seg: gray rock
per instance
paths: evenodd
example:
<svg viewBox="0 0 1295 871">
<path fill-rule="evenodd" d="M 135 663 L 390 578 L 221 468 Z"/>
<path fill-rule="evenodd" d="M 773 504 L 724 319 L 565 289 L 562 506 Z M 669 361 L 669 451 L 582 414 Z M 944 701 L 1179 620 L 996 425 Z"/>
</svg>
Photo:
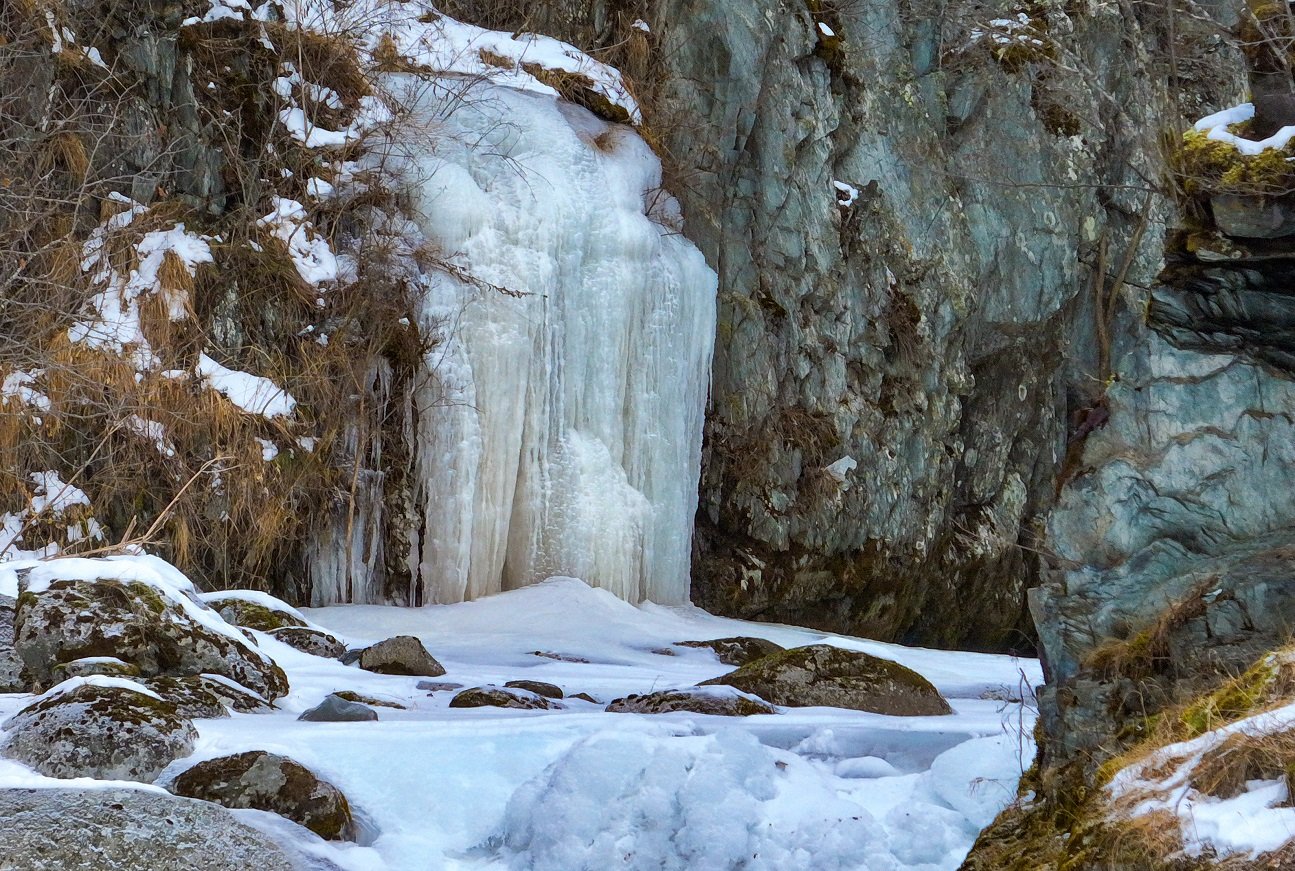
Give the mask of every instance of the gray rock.
<svg viewBox="0 0 1295 871">
<path fill-rule="evenodd" d="M 375 711 L 363 704 L 344 699 L 335 694 L 330 694 L 319 705 L 304 712 L 299 716 L 297 720 L 321 722 L 346 722 L 375 721 L 379 719 Z"/>
<path fill-rule="evenodd" d="M 704 682 L 700 686 L 729 685 L 779 706 L 832 706 L 902 716 L 946 715 L 953 711 L 932 684 L 919 674 L 893 661 L 826 645 L 813 645 L 788 650 L 758 659 L 726 675 Z"/>
<path fill-rule="evenodd" d="M 559 687 L 549 683 L 532 680 L 521 679 L 509 681 L 504 684 L 505 688 L 515 688 L 525 690 L 548 698 L 560 700 L 564 697 L 564 691 Z"/>
<path fill-rule="evenodd" d="M 41 789 L 0 789 L 0 820 L 4 820 L 4 845 L 0 855 L 0 871 L 140 871 L 231 871 L 236 868 L 262 871 L 302 871 L 302 867 L 266 835 L 236 820 L 227 810 L 213 804 L 128 789 Z"/>
<path fill-rule="evenodd" d="M 676 642 L 677 646 L 712 649 L 723 664 L 740 666 L 766 655 L 783 650 L 782 646 L 762 638 L 748 637 L 730 637 L 703 641 L 692 641 Z"/>
<path fill-rule="evenodd" d="M 6 738 L 0 752 L 53 778 L 88 777 L 152 782 L 169 763 L 192 752 L 197 734 L 190 722 L 179 714 L 174 705 L 125 688 L 86 684 L 28 705 L 3 724 Z"/>
<path fill-rule="evenodd" d="M 439 677 L 447 672 L 430 654 L 418 638 L 411 636 L 397 636 L 377 643 L 361 651 L 358 660 L 360 668 L 377 673 L 393 675 Z"/>
<path fill-rule="evenodd" d="M 717 691 L 718 687 L 693 687 L 662 691 L 639 695 L 632 695 L 612 701 L 605 709 L 611 713 L 632 713 L 651 714 L 683 712 L 724 716 L 746 716 L 777 713 L 776 709 L 762 700 L 726 687 L 721 688 L 730 692 Z"/>
<path fill-rule="evenodd" d="M 157 588 L 139 582 L 55 580 L 41 593 L 23 592 L 18 601 L 15 646 L 30 676 L 42 684 L 50 683 L 55 665 L 84 657 L 112 656 L 136 666 L 144 676 L 181 676 L 208 673 L 223 675 L 271 700 L 288 692 L 287 678 L 280 668 L 254 646 L 240 638 L 219 633 L 196 621 L 176 602 L 168 600 Z"/>
<path fill-rule="evenodd" d="M 458 690 L 462 688 L 464 684 L 451 682 L 433 681 L 419 681 L 416 685 L 416 689 L 433 692 Z"/>
<path fill-rule="evenodd" d="M 1219 194 L 1210 199 L 1211 210 L 1216 227 L 1225 235 L 1246 238 L 1273 239 L 1295 234 L 1295 204 L 1282 198 L 1268 197 L 1255 195 Z"/>
<path fill-rule="evenodd" d="M 14 620 L 17 603 L 15 599 L 0 595 L 0 693 L 21 692 L 27 690 L 27 685 L 22 676 L 22 661 L 14 646 Z"/>
<path fill-rule="evenodd" d="M 174 794 L 212 802 L 230 808 L 252 808 L 278 814 L 299 824 L 328 840 L 355 840 L 356 829 L 348 801 L 341 791 L 292 759 L 262 751 L 252 751 L 201 762 L 179 774 L 168 787 Z"/>
<path fill-rule="evenodd" d="M 253 602 L 233 596 L 223 598 L 206 598 L 206 604 L 219 613 L 224 620 L 236 626 L 271 633 L 275 630 L 290 627 L 304 627 L 304 623 L 286 610 L 270 607 L 257 602 Z"/>
<path fill-rule="evenodd" d="M 345 644 L 335 637 L 325 632 L 307 627 L 288 626 L 270 631 L 273 637 L 303 652 L 324 658 L 341 659 L 347 652 Z"/>
<path fill-rule="evenodd" d="M 457 708 L 492 707 L 522 709 L 545 710 L 561 706 L 556 704 L 546 697 L 524 689 L 489 686 L 481 686 L 460 691 L 450 702 L 448 707 Z"/>
</svg>

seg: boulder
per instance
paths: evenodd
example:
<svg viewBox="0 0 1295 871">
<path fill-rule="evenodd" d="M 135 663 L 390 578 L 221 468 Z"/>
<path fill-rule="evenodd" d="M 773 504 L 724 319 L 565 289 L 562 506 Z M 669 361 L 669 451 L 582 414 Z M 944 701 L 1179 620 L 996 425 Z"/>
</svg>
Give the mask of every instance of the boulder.
<svg viewBox="0 0 1295 871">
<path fill-rule="evenodd" d="M 21 692 L 27 690 L 27 685 L 22 676 L 22 662 L 14 646 L 14 621 L 17 602 L 12 598 L 0 594 L 0 693 Z"/>
<path fill-rule="evenodd" d="M 346 701 L 364 705 L 405 710 L 407 706 L 397 701 L 390 699 L 382 699 L 348 690 L 334 692 L 332 696 Z"/>
<path fill-rule="evenodd" d="M 307 627 L 288 626 L 273 630 L 269 633 L 276 639 L 300 651 L 313 655 L 326 658 L 339 659 L 348 652 L 345 644 L 335 637 L 323 631 Z"/>
<path fill-rule="evenodd" d="M 490 707 L 521 709 L 537 709 L 545 710 L 556 707 L 548 698 L 525 689 L 509 688 L 493 686 L 481 686 L 460 691 L 450 702 L 448 707 L 457 708 Z"/>
<path fill-rule="evenodd" d="M 95 675 L 131 678 L 140 676 L 139 668 L 114 657 L 87 657 L 55 665 L 52 670 L 53 680 L 60 682 L 75 677 L 86 677 Z"/>
<path fill-rule="evenodd" d="M 158 675 L 181 676 L 208 673 L 225 676 L 271 700 L 288 692 L 287 678 L 277 665 L 204 606 L 150 584 L 138 581 L 101 579 L 97 580 L 54 580 L 37 592 L 27 591 L 20 593 L 15 622 L 15 646 L 31 678 L 42 685 L 52 682 L 54 666 L 86 657 L 111 656 L 133 665 L 147 678 Z"/>
<path fill-rule="evenodd" d="M 205 603 L 219 614 L 227 622 L 240 627 L 271 633 L 278 629 L 307 626 L 304 621 L 289 611 L 286 604 L 281 608 L 275 608 L 262 602 L 252 601 L 233 595 L 222 596 L 218 594 L 204 596 Z M 265 596 L 266 601 L 277 601 Z"/>
<path fill-rule="evenodd" d="M 131 789 L 40 789 L 0 789 L 0 818 L 3 822 L 3 846 L 0 850 L 0 869 L 19 871 L 68 871 L 73 868 L 107 871 L 229 871 L 234 868 L 261 871 L 298 871 L 301 867 L 268 836 L 236 820 L 230 812 L 217 805 Z"/>
<path fill-rule="evenodd" d="M 762 638 L 740 636 L 701 641 L 690 641 L 676 642 L 676 646 L 696 648 L 708 648 L 715 652 L 722 663 L 737 666 L 741 666 L 761 657 L 784 650 L 782 646 Z"/>
<path fill-rule="evenodd" d="M 299 716 L 297 720 L 321 722 L 346 722 L 375 721 L 379 719 L 377 713 L 363 704 L 345 699 L 336 694 L 330 694 L 319 705 L 306 711 Z"/>
<path fill-rule="evenodd" d="M 829 706 L 902 716 L 917 716 L 951 714 L 951 708 L 935 687 L 921 675 L 893 661 L 828 645 L 812 645 L 778 652 L 751 662 L 726 675 L 704 682 L 702 686 L 729 685 L 780 706 Z"/>
<path fill-rule="evenodd" d="M 564 696 L 563 690 L 557 686 L 549 683 L 524 679 L 508 681 L 504 684 L 505 688 L 515 688 L 525 690 L 547 698 L 561 700 Z"/>
<path fill-rule="evenodd" d="M 18 712 L 2 726 L 7 735 L 0 752 L 46 775 L 60 778 L 83 777 L 152 782 L 169 763 L 192 752 L 197 734 L 189 720 L 181 716 L 174 705 L 153 696 L 142 687 L 118 678 L 73 678 Z"/>
<path fill-rule="evenodd" d="M 463 684 L 453 682 L 431 681 L 419 681 L 416 685 L 417 689 L 431 692 L 448 691 L 457 690 L 463 688 Z"/>
<path fill-rule="evenodd" d="M 444 675 L 446 671 L 431 655 L 416 636 L 395 636 L 360 651 L 358 662 L 361 669 L 372 672 L 391 675 L 436 677 Z"/>
<path fill-rule="evenodd" d="M 630 713 L 653 714 L 683 712 L 724 716 L 746 716 L 777 713 L 776 709 L 762 700 L 728 687 L 690 687 L 639 695 L 632 695 L 612 701 L 606 709 L 610 713 Z"/>
<path fill-rule="evenodd" d="M 189 718 L 223 718 L 229 716 L 229 710 L 245 713 L 266 711 L 273 707 L 262 698 L 248 690 L 225 679 L 212 675 L 196 675 L 181 677 L 162 676 L 139 679 L 141 683 L 175 706 L 180 715 Z"/>
<path fill-rule="evenodd" d="M 228 808 L 251 808 L 279 814 L 330 840 L 354 840 L 356 829 L 347 799 L 338 789 L 292 759 L 263 751 L 251 751 L 204 761 L 182 772 L 168 787 L 174 794 L 213 802 Z"/>
</svg>

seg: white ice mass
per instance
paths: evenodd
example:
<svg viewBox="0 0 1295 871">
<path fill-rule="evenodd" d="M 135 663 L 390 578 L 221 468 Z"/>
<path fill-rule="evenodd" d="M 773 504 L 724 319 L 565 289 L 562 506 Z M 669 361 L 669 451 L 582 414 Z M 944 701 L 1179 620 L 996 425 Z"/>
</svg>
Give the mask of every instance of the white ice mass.
<svg viewBox="0 0 1295 871">
<path fill-rule="evenodd" d="M 414 548 L 412 602 L 455 603 L 560 575 L 576 576 L 630 601 L 687 602 L 691 525 L 695 509 L 702 423 L 714 331 L 716 278 L 697 249 L 675 230 L 679 208 L 661 186 L 660 162 L 631 127 L 610 124 L 553 96 L 478 81 L 418 84 L 417 111 L 431 135 L 398 142 L 428 249 L 452 269 L 431 272 L 422 316 L 424 330 L 438 337 L 418 393 L 417 463 L 425 533 Z"/>
</svg>

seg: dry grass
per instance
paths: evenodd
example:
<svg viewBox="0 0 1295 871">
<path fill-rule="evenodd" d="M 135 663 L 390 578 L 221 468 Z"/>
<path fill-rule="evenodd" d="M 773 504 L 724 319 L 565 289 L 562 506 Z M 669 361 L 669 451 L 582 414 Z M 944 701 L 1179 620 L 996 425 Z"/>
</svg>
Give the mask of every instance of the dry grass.
<svg viewBox="0 0 1295 871">
<path fill-rule="evenodd" d="M 1174 634 L 1189 622 L 1204 615 L 1206 608 L 1205 596 L 1217 586 L 1217 578 L 1210 578 L 1201 582 L 1191 593 L 1160 611 L 1153 622 L 1129 638 L 1111 640 L 1094 649 L 1087 659 L 1087 667 L 1109 681 L 1122 677 L 1138 680 L 1164 672 L 1171 664 L 1171 644 Z"/>
</svg>

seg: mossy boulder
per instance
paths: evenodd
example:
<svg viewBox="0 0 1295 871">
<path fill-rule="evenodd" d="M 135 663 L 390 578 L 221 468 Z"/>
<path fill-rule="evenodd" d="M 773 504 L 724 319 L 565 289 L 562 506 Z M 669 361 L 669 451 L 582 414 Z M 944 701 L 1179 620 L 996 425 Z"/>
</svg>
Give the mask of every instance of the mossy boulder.
<svg viewBox="0 0 1295 871">
<path fill-rule="evenodd" d="M 137 667 L 143 676 L 183 676 L 207 673 L 222 675 L 271 700 L 288 692 L 288 681 L 280 667 L 220 620 L 202 621 L 194 616 L 203 606 L 193 602 L 183 603 L 153 586 L 138 581 L 100 580 L 56 580 L 39 592 L 24 591 L 19 597 L 15 621 L 15 645 L 30 679 L 43 686 L 52 683 L 54 666 L 87 657 L 114 657 Z"/>
<path fill-rule="evenodd" d="M 405 635 L 387 639 L 362 650 L 357 658 L 360 668 L 367 671 L 389 675 L 439 677 L 445 674 L 445 670 L 426 649 L 418 638 Z"/>
<path fill-rule="evenodd" d="M 53 778 L 85 777 L 152 782 L 169 763 L 192 752 L 197 734 L 190 722 L 170 703 L 127 687 L 84 682 L 91 679 L 75 678 L 62 693 L 57 689 L 23 709 L 3 724 L 6 737 L 1 753 Z"/>
<path fill-rule="evenodd" d="M 564 696 L 563 689 L 553 684 L 539 681 L 524 679 L 507 681 L 504 688 L 513 688 L 525 690 L 547 698 L 561 700 Z"/>
<path fill-rule="evenodd" d="M 293 627 L 306 627 L 305 622 L 286 610 L 272 607 L 235 596 L 218 597 L 206 596 L 204 601 L 227 622 L 240 627 L 271 633 L 279 629 Z"/>
<path fill-rule="evenodd" d="M 231 813 L 218 805 L 132 789 L 38 789 L 0 789 L 0 818 L 3 822 L 3 834 L 0 838 L 0 867 L 9 871 L 69 871 L 76 868 L 103 871 L 229 871 L 233 868 L 260 871 L 298 871 L 305 867 L 326 871 L 337 867 L 325 862 L 298 863 L 268 836 L 238 821 Z"/>
<path fill-rule="evenodd" d="M 700 641 L 690 641 L 676 642 L 676 646 L 695 648 L 706 648 L 715 652 L 721 662 L 728 665 L 741 666 L 767 655 L 784 650 L 782 646 L 762 638 L 740 636 Z"/>
<path fill-rule="evenodd" d="M 775 708 L 758 698 L 727 687 L 690 687 L 639 695 L 632 695 L 612 701 L 605 710 L 612 713 L 631 713 L 654 714 L 684 712 L 722 716 L 746 716 L 777 713 Z"/>
<path fill-rule="evenodd" d="M 89 657 L 55 665 L 52 671 L 54 681 L 61 682 L 73 677 L 104 676 L 115 676 L 129 678 L 137 677 L 141 674 L 138 667 L 114 657 Z"/>
<path fill-rule="evenodd" d="M 14 646 L 14 623 L 17 601 L 12 598 L 0 595 L 0 693 L 24 691 L 28 686 L 22 676 L 22 661 Z"/>
<path fill-rule="evenodd" d="M 544 696 L 523 689 L 492 686 L 480 686 L 461 691 L 450 701 L 449 708 L 493 707 L 519 709 L 547 710 L 555 707 L 554 703 Z"/>
<path fill-rule="evenodd" d="M 169 789 L 177 795 L 213 802 L 228 808 L 250 808 L 276 813 L 305 827 L 327 840 L 354 840 L 356 830 L 349 803 L 341 791 L 292 759 L 263 751 L 251 751 L 205 761 L 185 770 L 170 784 Z"/>
<path fill-rule="evenodd" d="M 951 708 L 935 687 L 919 674 L 893 661 L 828 645 L 812 645 L 778 652 L 753 661 L 726 675 L 704 682 L 701 686 L 728 685 L 757 696 L 775 705 L 792 707 L 823 706 L 846 708 L 898 716 L 950 715 Z"/>
<path fill-rule="evenodd" d="M 263 698 L 240 686 L 212 675 L 194 675 L 181 677 L 160 676 L 140 679 L 140 682 L 172 704 L 182 716 L 190 718 L 228 718 L 230 710 L 242 713 L 266 712 L 272 708 Z"/>
<path fill-rule="evenodd" d="M 346 645 L 331 634 L 310 627 L 288 626 L 269 631 L 274 638 L 300 651 L 323 658 L 340 659 L 347 651 Z"/>
</svg>

